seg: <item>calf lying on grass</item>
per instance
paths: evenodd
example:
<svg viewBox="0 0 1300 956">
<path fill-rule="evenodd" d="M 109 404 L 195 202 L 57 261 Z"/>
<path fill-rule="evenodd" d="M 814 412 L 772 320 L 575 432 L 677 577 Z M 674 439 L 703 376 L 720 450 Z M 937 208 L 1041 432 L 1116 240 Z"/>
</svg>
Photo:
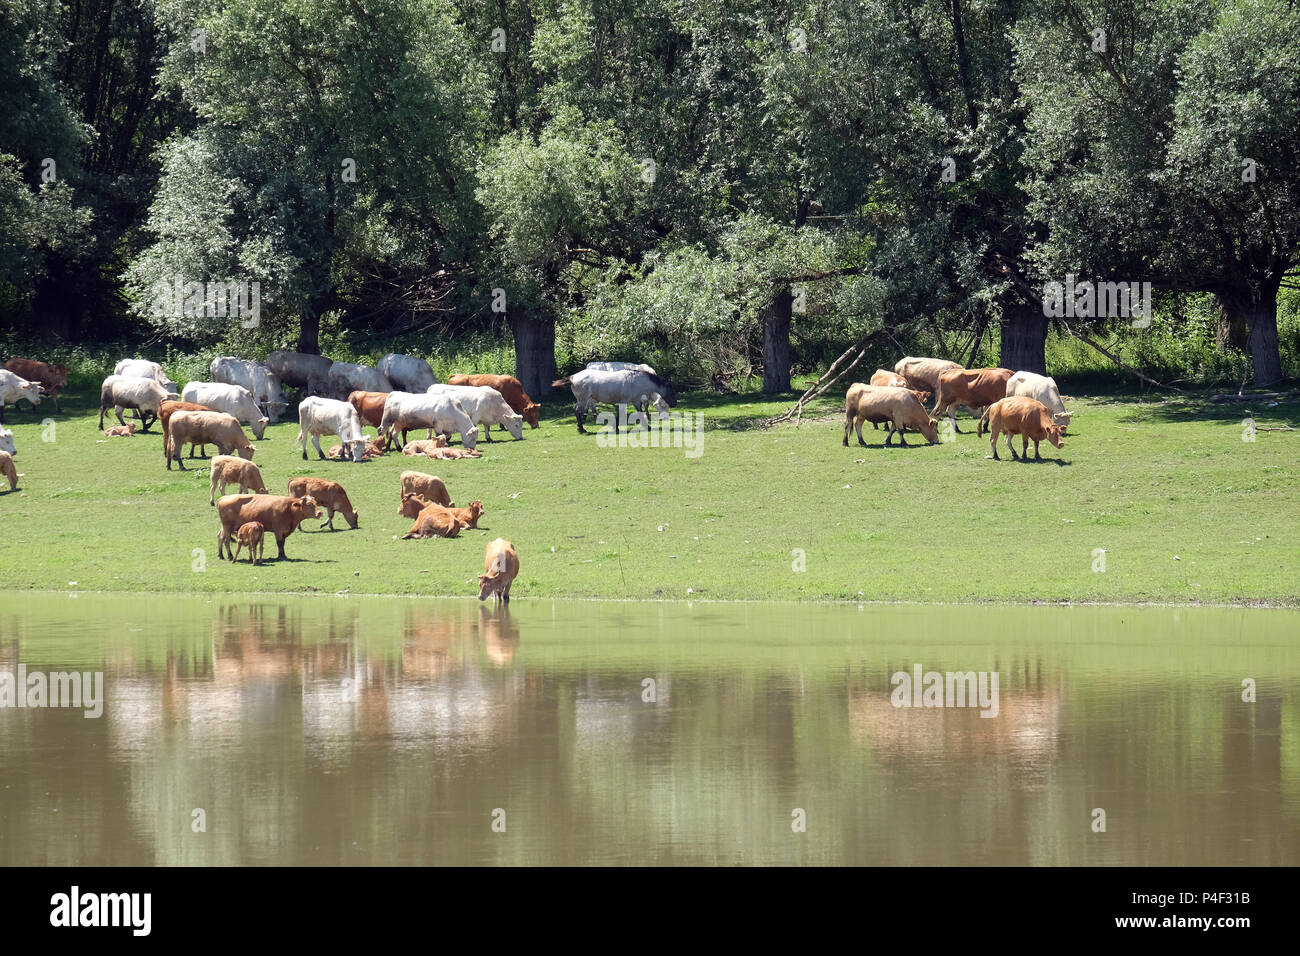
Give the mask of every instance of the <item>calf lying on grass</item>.
<svg viewBox="0 0 1300 956">
<path fill-rule="evenodd" d="M 9 481 L 10 491 L 16 490 L 18 485 L 18 478 L 23 477 L 22 473 L 17 473 L 11 453 L 4 451 L 0 451 L 0 475 Z"/>
<path fill-rule="evenodd" d="M 384 449 L 374 441 L 366 440 L 365 449 L 360 460 L 364 462 L 380 457 L 384 454 Z M 345 460 L 345 445 L 340 444 L 329 447 L 326 458 L 337 460 Z"/>
<path fill-rule="evenodd" d="M 238 484 L 241 493 L 254 492 L 260 494 L 269 494 L 258 467 L 251 462 L 239 457 L 227 455 L 218 455 L 211 460 L 210 473 L 210 504 L 215 506 L 215 498 L 218 487 L 224 496 L 227 484 Z"/>
<path fill-rule="evenodd" d="M 444 482 L 436 476 L 409 470 L 401 472 L 399 498 L 403 498 L 409 494 L 417 495 L 432 503 L 436 503 L 449 508 L 455 507 Z"/>
<path fill-rule="evenodd" d="M 480 585 L 479 601 L 485 601 L 488 595 L 494 596 L 494 604 L 502 600 L 508 605 L 510 598 L 510 588 L 519 571 L 519 560 L 515 548 L 511 542 L 499 538 L 487 545 L 485 557 L 485 573 L 479 575 Z"/>
<path fill-rule="evenodd" d="M 136 427 L 136 422 L 131 422 L 125 425 L 111 427 L 102 433 L 107 437 L 133 437 Z"/>
<path fill-rule="evenodd" d="M 358 512 L 352 507 L 346 491 L 339 483 L 329 480 L 311 477 L 297 477 L 290 480 L 288 484 L 290 496 L 297 498 L 310 497 L 316 502 L 318 507 L 328 511 L 328 520 L 321 523 L 320 527 L 327 526 L 334 531 L 333 520 L 336 511 L 343 515 L 350 528 L 354 529 L 358 528 Z"/>
<path fill-rule="evenodd" d="M 1014 460 L 1017 456 L 1012 443 L 1012 436 L 1018 434 L 1022 436 L 1022 458 L 1027 460 L 1027 446 L 1031 439 L 1035 445 L 1035 460 L 1040 460 L 1039 443 L 1045 439 L 1059 449 L 1063 447 L 1062 433 L 1063 426 L 1054 421 L 1051 410 L 1035 399 L 1024 397 L 1008 397 L 995 402 L 986 410 L 979 423 L 977 434 L 982 435 L 985 428 L 989 429 L 991 435 L 992 457 L 998 460 L 997 441 L 1000 433 L 1006 433 L 1006 443 Z"/>
<path fill-rule="evenodd" d="M 482 453 L 476 450 L 446 447 L 445 439 L 440 437 L 432 440 L 420 440 L 408 442 L 403 449 L 404 455 L 423 455 L 433 459 L 451 460 L 465 458 L 482 458 Z M 438 445 L 439 440 L 444 444 Z"/>
<path fill-rule="evenodd" d="M 249 553 L 249 560 L 253 566 L 257 566 L 260 562 L 263 550 L 264 528 L 260 522 L 250 521 L 240 526 L 237 532 L 237 543 L 234 560 L 237 561 L 241 549 L 247 546 Z"/>
<path fill-rule="evenodd" d="M 218 538 L 219 556 L 236 560 L 230 543 L 238 528 L 251 521 L 256 521 L 275 536 L 280 560 L 285 558 L 284 542 L 286 538 L 296 530 L 303 520 L 319 516 L 319 511 L 313 498 L 296 498 L 274 495 L 226 495 L 216 505 L 222 523 Z"/>
<path fill-rule="evenodd" d="M 443 506 L 429 500 L 418 494 L 407 493 L 402 495 L 402 503 L 399 509 L 399 514 L 408 517 L 417 517 L 421 511 L 432 508 L 448 513 L 457 521 L 461 529 L 468 528 L 477 528 L 477 521 L 484 512 L 481 501 L 473 501 L 467 507 L 459 508 Z"/>
<path fill-rule="evenodd" d="M 416 495 L 403 495 L 401 514 L 415 518 L 415 523 L 403 538 L 455 537 L 459 535 L 462 526 L 453 510 L 431 503 Z"/>
</svg>

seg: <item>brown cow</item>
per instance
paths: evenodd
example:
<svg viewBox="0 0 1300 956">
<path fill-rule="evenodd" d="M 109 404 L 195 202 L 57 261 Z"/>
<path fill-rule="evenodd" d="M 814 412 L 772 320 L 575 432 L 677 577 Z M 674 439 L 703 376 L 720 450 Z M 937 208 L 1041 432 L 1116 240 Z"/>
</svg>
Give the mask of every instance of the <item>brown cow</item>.
<svg viewBox="0 0 1300 956">
<path fill-rule="evenodd" d="M 236 557 L 230 543 L 239 527 L 251 521 L 259 522 L 276 537 L 279 559 L 286 558 L 284 546 L 285 539 L 296 530 L 303 520 L 320 516 L 314 499 L 309 498 L 294 498 L 281 495 L 224 495 L 216 505 L 222 526 L 218 536 L 219 558 L 228 557 L 233 561 Z"/>
<path fill-rule="evenodd" d="M 938 441 L 937 422 L 929 416 L 913 390 L 899 387 L 880 387 L 854 382 L 847 391 L 843 444 L 847 447 L 850 432 L 855 426 L 859 444 L 866 445 L 862 435 L 862 422 L 888 422 L 885 446 L 889 447 L 896 432 L 903 447 L 907 446 L 904 431 L 909 427 L 919 432 L 932 444 Z"/>
<path fill-rule="evenodd" d="M 163 401 L 159 408 L 159 417 L 162 427 L 164 452 L 167 452 L 170 419 L 176 411 L 213 411 L 209 406 L 194 403 L 175 400 Z M 206 445 L 200 442 L 200 457 L 206 458 Z M 193 460 L 195 445 L 191 444 L 189 457 Z M 178 447 L 177 451 L 178 457 L 180 452 Z"/>
<path fill-rule="evenodd" d="M 167 466 L 170 471 L 173 458 L 182 470 L 186 470 L 176 450 L 186 443 L 195 444 L 213 443 L 217 446 L 219 455 L 227 455 L 237 452 L 243 459 L 252 460 L 255 449 L 249 442 L 237 419 L 225 413 L 209 411 L 181 411 L 174 412 L 171 418 L 166 454 Z"/>
<path fill-rule="evenodd" d="M 415 524 L 403 537 L 403 539 L 437 537 L 457 537 L 461 531 L 462 525 L 452 510 L 428 502 L 416 495 L 404 495 L 401 512 L 408 517 L 415 516 Z"/>
<path fill-rule="evenodd" d="M 487 374 L 454 374 L 448 378 L 447 384 L 452 385 L 486 386 L 494 388 L 502 395 L 513 411 L 521 415 L 532 428 L 539 428 L 539 416 L 540 406 L 528 396 L 519 380 L 512 376 Z M 491 426 L 485 425 L 485 435 Z"/>
<path fill-rule="evenodd" d="M 438 477 L 414 471 L 408 470 L 402 472 L 400 476 L 400 488 L 399 497 L 403 497 L 408 494 L 416 494 L 430 502 L 437 503 L 446 507 L 455 507 L 444 482 Z"/>
<path fill-rule="evenodd" d="M 327 526 L 334 531 L 333 518 L 336 511 L 342 514 L 350 527 L 355 530 L 358 526 L 358 513 L 352 506 L 345 490 L 339 483 L 325 479 L 310 477 L 299 477 L 290 479 L 288 485 L 290 497 L 310 497 L 316 502 L 318 507 L 328 511 L 328 520 L 321 523 L 320 527 Z"/>
<path fill-rule="evenodd" d="M 18 478 L 23 477 L 22 473 L 17 473 L 12 456 L 8 451 L 0 451 L 0 477 L 6 478 L 9 482 L 11 492 L 17 489 L 18 483 Z"/>
<path fill-rule="evenodd" d="M 131 422 L 124 425 L 114 426 L 107 429 L 102 433 L 107 437 L 130 437 L 134 436 L 137 422 Z"/>
<path fill-rule="evenodd" d="M 936 392 L 939 375 L 944 371 L 963 368 L 954 361 L 933 358 L 907 356 L 895 364 L 894 372 L 906 379 L 910 388 Z"/>
<path fill-rule="evenodd" d="M 400 516 L 415 517 L 422 511 L 431 507 L 440 509 L 450 514 L 457 521 L 461 528 L 477 528 L 477 521 L 484 512 L 481 501 L 473 501 L 465 508 L 446 507 L 430 501 L 422 495 L 417 493 L 403 493 L 399 512 Z"/>
<path fill-rule="evenodd" d="M 998 459 L 997 442 L 1000 433 L 1005 433 L 1007 446 L 1015 460 L 1017 458 L 1011 438 L 1018 434 L 1022 436 L 1022 460 L 1027 460 L 1027 446 L 1031 439 L 1035 445 L 1035 460 L 1040 460 L 1039 443 L 1045 439 L 1059 449 L 1063 448 L 1063 426 L 1054 421 L 1052 411 L 1036 399 L 1025 397 L 1008 397 L 993 403 L 984 413 L 977 428 L 977 434 L 982 435 L 986 425 L 991 433 L 992 458 Z"/>
<path fill-rule="evenodd" d="M 498 538 L 487 545 L 485 557 L 485 573 L 479 575 L 480 585 L 479 601 L 484 601 L 489 594 L 493 595 L 495 603 L 502 600 L 508 605 L 510 598 L 510 588 L 519 571 L 520 563 L 515 547 L 512 543 L 504 539 Z"/>
<path fill-rule="evenodd" d="M 238 484 L 241 493 L 269 494 L 257 465 L 240 457 L 227 455 L 218 455 L 213 458 L 210 467 L 210 504 L 215 504 L 215 497 L 218 487 L 224 496 L 227 484 Z"/>
<path fill-rule="evenodd" d="M 961 432 L 956 423 L 955 409 L 960 406 L 966 406 L 974 416 L 980 416 L 986 407 L 1006 396 L 1008 380 L 1015 374 L 1012 370 L 1003 368 L 963 369 L 946 370 L 939 375 L 935 405 L 932 413 L 936 419 L 947 413 L 955 431 Z"/>
<path fill-rule="evenodd" d="M 3 367 L 28 381 L 38 382 L 42 387 L 44 395 L 53 399 L 56 412 L 61 413 L 59 398 L 59 390 L 67 386 L 68 367 L 64 365 L 46 363 L 41 361 L 22 358 L 11 358 Z"/>
<path fill-rule="evenodd" d="M 264 546 L 264 527 L 260 522 L 250 521 L 240 526 L 237 532 L 237 543 L 234 560 L 237 561 L 241 549 L 246 546 L 249 551 L 249 559 L 252 565 L 256 566 L 260 563 Z"/>
<path fill-rule="evenodd" d="M 923 389 L 912 388 L 905 377 L 896 373 L 881 369 L 877 369 L 872 375 L 869 382 L 870 385 L 880 387 L 901 387 L 908 388 L 916 393 L 923 406 L 926 404 L 931 396 L 931 392 Z M 872 421 L 873 428 L 878 429 L 879 423 Z"/>
<path fill-rule="evenodd" d="M 383 392 L 352 391 L 349 395 L 347 400 L 356 410 L 361 418 L 367 423 L 377 428 L 381 425 L 383 413 L 389 393 Z"/>
<path fill-rule="evenodd" d="M 402 450 L 404 454 L 413 456 L 424 455 L 430 458 L 446 460 L 451 460 L 463 458 L 482 458 L 482 453 L 476 449 L 470 450 L 462 448 L 455 448 L 445 447 L 445 440 L 440 437 L 430 440 L 420 440 L 407 443 Z M 444 445 L 437 445 L 438 441 L 443 441 Z"/>
<path fill-rule="evenodd" d="M 379 444 L 373 441 L 367 440 L 362 456 L 361 461 L 369 461 L 381 456 L 386 452 Z M 326 459 L 345 460 L 344 453 L 344 447 L 341 443 L 330 447 L 326 454 Z M 350 454 L 346 460 L 351 460 Z"/>
</svg>

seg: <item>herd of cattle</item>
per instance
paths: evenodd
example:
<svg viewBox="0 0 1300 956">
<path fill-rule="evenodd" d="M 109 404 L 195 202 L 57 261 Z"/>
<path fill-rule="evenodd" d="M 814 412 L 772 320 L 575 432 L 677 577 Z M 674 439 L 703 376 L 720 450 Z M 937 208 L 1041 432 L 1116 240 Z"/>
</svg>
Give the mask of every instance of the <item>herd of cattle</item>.
<svg viewBox="0 0 1300 956">
<path fill-rule="evenodd" d="M 336 512 L 356 529 L 359 515 L 339 482 L 300 476 L 289 481 L 289 495 L 271 495 L 253 459 L 255 449 L 243 427 L 258 441 L 289 405 L 281 391 L 299 388 L 297 441 L 305 461 L 309 441 L 324 460 L 320 436 L 339 436 L 327 457 L 360 462 L 397 450 L 436 459 L 479 457 L 478 436 L 490 441 L 493 424 L 520 441 L 524 424 L 538 428 L 540 408 L 509 375 L 459 374 L 440 384 L 426 361 L 412 355 L 388 354 L 375 366 L 333 361 L 323 356 L 276 350 L 262 362 L 225 356 L 212 360 L 209 381 L 191 381 L 180 390 L 158 363 L 141 359 L 122 359 L 100 386 L 99 429 L 111 408 L 120 424 L 103 432 L 110 437 L 134 435 L 135 423 L 126 423 L 122 412 L 133 409 L 145 433 L 156 420 L 161 426 L 166 467 L 185 469 L 182 450 L 206 459 L 208 444 L 217 450 L 210 463 L 210 501 L 220 515 L 219 554 L 234 561 L 245 547 L 253 564 L 261 561 L 263 535 L 273 534 L 282 559 L 285 540 L 305 519 L 324 516 L 321 526 L 332 529 Z M 1001 434 L 1015 459 L 1012 436 L 1022 437 L 1022 455 L 1045 439 L 1059 449 L 1070 419 L 1053 378 L 1004 368 L 966 369 L 948 360 L 908 357 L 847 390 L 843 445 L 854 427 L 861 445 L 863 422 L 886 426 L 885 447 L 910 429 L 937 443 L 939 419 L 945 414 L 958 433 L 955 411 L 963 406 L 980 418 L 977 435 L 989 430 L 994 459 Z M 651 367 L 640 363 L 592 362 L 583 370 L 552 384 L 573 391 L 578 430 L 585 433 L 584 418 L 600 403 L 635 407 L 645 420 L 649 409 L 676 406 L 676 391 Z M 405 538 L 456 537 L 464 528 L 475 528 L 483 509 L 479 500 L 457 509 L 441 479 L 413 470 L 400 474 L 399 513 L 416 521 Z M 15 357 L 0 370 L 0 424 L 5 405 L 50 398 L 59 412 L 59 391 L 67 386 L 67 367 Z M 479 593 L 508 602 L 510 586 L 518 572 L 518 556 L 511 543 L 500 538 L 489 545 Z M 0 474 L 16 487 L 13 433 L 0 427 Z M 407 442 L 408 432 L 423 429 L 428 437 Z M 373 440 L 362 431 L 367 424 L 378 431 Z M 227 485 L 238 485 L 239 494 L 225 495 Z M 451 447 L 452 435 L 460 435 L 460 448 Z"/>
<path fill-rule="evenodd" d="M 1030 372 L 998 368 L 966 369 L 953 361 L 908 356 L 900 360 L 892 373 L 878 368 L 867 383 L 853 383 L 847 391 L 843 443 L 847 447 L 850 433 L 855 427 L 859 444 L 866 444 L 862 435 L 862 423 L 870 421 L 875 429 L 883 422 L 886 426 L 885 446 L 889 446 L 895 433 L 905 447 L 905 432 L 909 427 L 931 443 L 939 442 L 938 419 L 946 414 L 954 431 L 960 432 L 954 413 L 962 406 L 980 419 L 976 435 L 989 431 L 993 459 L 998 459 L 997 442 L 1002 434 L 1013 459 L 1017 457 L 1011 441 L 1018 434 L 1022 440 L 1021 457 L 1027 457 L 1028 442 L 1034 442 L 1036 460 L 1040 458 L 1039 443 L 1045 439 L 1060 450 L 1072 413 L 1066 410 L 1054 378 Z M 933 394 L 934 407 L 928 412 L 924 406 Z"/>
</svg>

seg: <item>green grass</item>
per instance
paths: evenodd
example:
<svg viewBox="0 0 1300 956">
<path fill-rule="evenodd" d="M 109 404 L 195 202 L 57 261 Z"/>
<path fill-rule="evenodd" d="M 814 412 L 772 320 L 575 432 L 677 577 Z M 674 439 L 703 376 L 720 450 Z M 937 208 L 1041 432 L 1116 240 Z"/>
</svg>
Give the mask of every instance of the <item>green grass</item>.
<svg viewBox="0 0 1300 956">
<path fill-rule="evenodd" d="M 988 441 L 965 433 L 954 443 L 898 449 L 879 448 L 884 432 L 867 432 L 873 447 L 842 447 L 841 393 L 812 407 L 799 424 L 762 429 L 760 420 L 789 406 L 791 398 L 684 394 L 679 409 L 705 412 L 703 455 L 688 459 L 681 449 L 602 448 L 575 430 L 569 403 L 553 397 L 541 426 L 519 442 L 482 443 L 483 459 L 444 462 L 393 455 L 365 464 L 303 461 L 294 443 L 296 421 L 269 428 L 255 459 L 272 491 L 282 493 L 292 475 L 320 475 L 343 482 L 360 514 L 360 529 L 316 532 L 311 520 L 286 543 L 289 560 L 254 568 L 216 560 L 217 517 L 209 504 L 206 465 L 187 472 L 165 470 L 156 424 L 148 435 L 106 441 L 96 429 L 95 395 L 85 389 L 68 394 L 51 442 L 41 441 L 45 408 L 8 414 L 25 476 L 18 492 L 0 495 L 5 541 L 0 566 L 5 588 L 191 592 L 304 591 L 465 596 L 475 594 L 486 542 L 500 535 L 516 543 L 523 566 L 514 596 L 693 599 L 895 600 L 933 602 L 1107 602 L 1300 604 L 1300 500 L 1294 479 L 1300 432 L 1260 432 L 1253 444 L 1241 441 L 1243 409 L 1252 407 L 1259 424 L 1296 424 L 1300 405 L 1213 405 L 1204 400 L 1109 394 L 1076 398 L 1074 426 L 1063 451 L 1046 447 L 1043 463 L 987 460 Z M 442 476 L 458 504 L 483 500 L 482 528 L 452 540 L 402 541 L 411 520 L 397 516 L 398 474 L 409 467 Z M 1105 549 L 1105 572 L 1093 571 L 1095 549 Z M 806 571 L 795 572 L 796 550 L 804 552 Z"/>
</svg>

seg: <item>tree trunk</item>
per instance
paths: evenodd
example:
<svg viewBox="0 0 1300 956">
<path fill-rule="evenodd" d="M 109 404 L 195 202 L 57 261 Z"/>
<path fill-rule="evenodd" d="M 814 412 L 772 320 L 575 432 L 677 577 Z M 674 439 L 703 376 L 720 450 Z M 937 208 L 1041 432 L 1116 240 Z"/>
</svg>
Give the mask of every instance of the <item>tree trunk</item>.
<svg viewBox="0 0 1300 956">
<path fill-rule="evenodd" d="M 555 377 L 555 320 L 549 317 L 541 319 L 529 318 L 521 308 L 508 305 L 507 316 L 513 334 L 516 356 L 516 376 L 531 399 L 538 401 L 550 394 L 552 381 Z"/>
<path fill-rule="evenodd" d="M 1000 363 L 1002 367 L 1017 371 L 1026 371 L 1046 375 L 1045 344 L 1047 329 L 1047 319 L 1043 314 L 1041 305 L 1036 304 L 1012 303 L 1005 309 L 1001 329 Z"/>
<path fill-rule="evenodd" d="M 319 354 L 320 314 L 316 307 L 315 303 L 311 303 L 304 310 L 300 319 L 300 327 L 297 348 L 298 352 L 308 354 Z"/>
<path fill-rule="evenodd" d="M 1244 313 L 1249 330 L 1248 345 L 1253 368 L 1254 385 L 1260 387 L 1274 385 L 1282 379 L 1277 320 L 1276 297 L 1271 297 L 1264 301 L 1252 303 Z"/>
<path fill-rule="evenodd" d="M 1245 350 L 1248 342 L 1248 329 L 1243 313 L 1232 311 L 1221 297 L 1215 297 L 1218 305 L 1218 313 L 1216 329 L 1216 347 L 1221 350 L 1238 349 Z"/>
<path fill-rule="evenodd" d="M 779 292 L 764 312 L 764 338 L 763 345 L 764 365 L 762 390 L 767 393 L 788 392 L 791 388 L 791 376 L 792 356 L 790 339 L 793 299 L 792 290 L 787 287 Z"/>
</svg>

